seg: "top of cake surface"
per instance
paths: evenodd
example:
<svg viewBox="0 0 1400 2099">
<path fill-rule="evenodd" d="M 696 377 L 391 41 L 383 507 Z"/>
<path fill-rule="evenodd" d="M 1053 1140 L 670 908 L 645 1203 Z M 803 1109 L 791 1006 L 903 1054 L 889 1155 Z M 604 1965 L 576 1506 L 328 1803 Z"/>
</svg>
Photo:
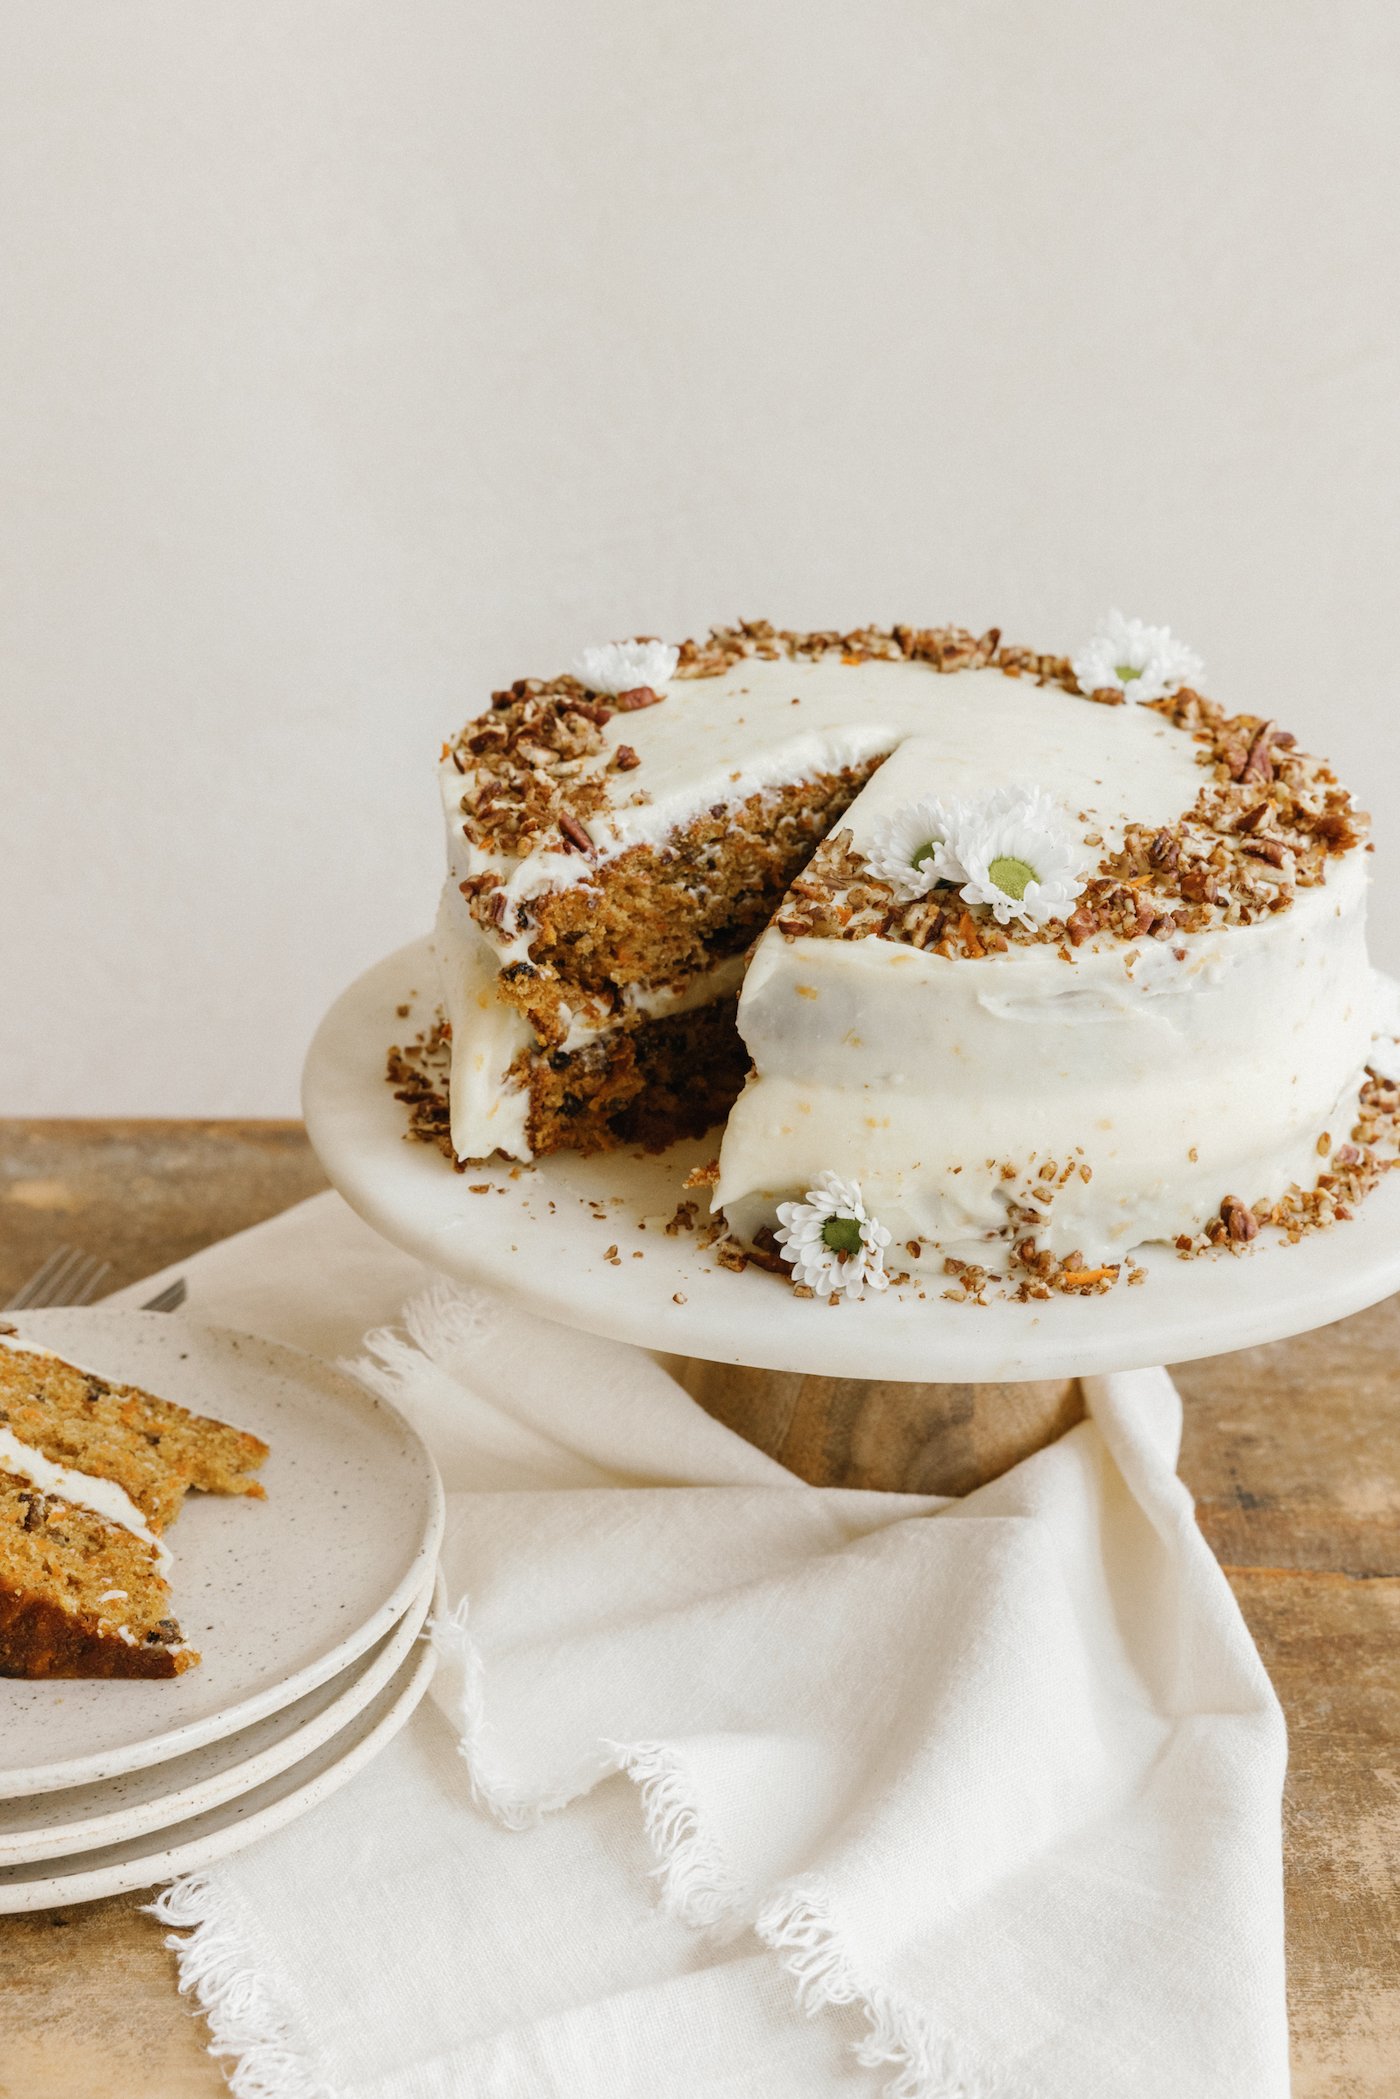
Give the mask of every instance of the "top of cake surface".
<svg viewBox="0 0 1400 2099">
<path fill-rule="evenodd" d="M 1093 851 L 1093 875 L 1072 938 L 1137 938 L 1145 931 L 1131 894 L 1147 880 L 1183 931 L 1285 905 L 1293 885 L 1320 880 L 1323 860 L 1360 842 L 1361 822 L 1328 767 L 1296 750 L 1293 737 L 1257 716 L 1232 716 L 1185 684 L 1134 674 L 1084 693 L 1068 659 L 1003 645 L 997 629 L 977 638 L 953 627 L 791 635 L 751 622 L 668 652 L 676 667 L 668 683 L 615 694 L 588 688 L 578 676 L 518 681 L 445 747 L 441 768 L 454 880 L 481 932 L 514 957 L 529 952 L 532 898 L 585 883 L 634 846 L 660 847 L 680 824 L 787 781 L 866 766 L 899 750 L 864 796 L 864 812 L 895 811 L 936 781 L 941 794 L 980 794 L 1033 781 L 1065 806 Z M 921 914 L 892 911 L 877 930 L 923 946 Z M 818 884 L 841 888 L 829 845 L 814 871 Z M 832 931 L 820 911 L 808 911 L 802 931 Z M 979 953 L 951 932 L 945 953 Z M 634 644 L 642 661 L 661 644 Z"/>
</svg>

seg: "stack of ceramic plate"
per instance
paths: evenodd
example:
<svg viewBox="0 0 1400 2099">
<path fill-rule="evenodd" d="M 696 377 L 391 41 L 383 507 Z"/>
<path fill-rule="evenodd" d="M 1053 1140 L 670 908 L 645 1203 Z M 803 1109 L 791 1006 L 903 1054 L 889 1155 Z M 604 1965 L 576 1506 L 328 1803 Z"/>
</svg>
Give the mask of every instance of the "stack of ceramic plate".
<svg viewBox="0 0 1400 2099">
<path fill-rule="evenodd" d="M 174 1610 L 203 1662 L 178 1678 L 158 1682 L 0 1680 L 0 1912 L 53 1907 L 154 1884 L 203 1865 L 283 1826 L 349 1779 L 401 1728 L 427 1687 L 433 1660 L 422 1630 L 432 1602 L 443 1515 L 442 1491 L 428 1450 L 394 1409 L 322 1362 L 280 1346 L 166 1315 L 97 1310 L 18 1315 L 21 1335 L 101 1373 L 251 1430 L 269 1443 L 265 1503 L 191 1495 L 171 1533 Z"/>
</svg>

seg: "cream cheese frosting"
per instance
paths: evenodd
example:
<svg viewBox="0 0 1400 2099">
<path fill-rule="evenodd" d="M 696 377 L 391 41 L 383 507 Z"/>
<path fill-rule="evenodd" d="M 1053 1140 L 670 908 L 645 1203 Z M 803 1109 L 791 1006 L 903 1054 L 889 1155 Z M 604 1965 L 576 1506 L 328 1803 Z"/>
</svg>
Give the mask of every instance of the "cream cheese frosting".
<svg viewBox="0 0 1400 2099">
<path fill-rule="evenodd" d="M 1058 1259 L 1078 1250 L 1087 1264 L 1118 1261 L 1138 1243 L 1199 1231 L 1231 1191 L 1251 1205 L 1316 1177 L 1319 1133 L 1348 1133 L 1372 1040 L 1373 986 L 1365 939 L 1366 869 L 1361 853 L 1329 861 L 1325 882 L 1298 890 L 1289 909 L 1256 922 L 1127 943 L 1101 936 L 1070 952 L 1047 943 L 1011 947 L 970 964 L 888 939 L 790 939 L 771 927 L 756 945 L 738 1017 L 755 1069 L 725 1128 L 715 1200 L 742 1241 L 776 1217 L 777 1204 L 831 1168 L 860 1183 L 868 1212 L 890 1228 L 911 1269 L 938 1267 L 948 1254 L 998 1268 L 1017 1233 L 1011 1212 L 1037 1217 L 1035 1241 Z M 1060 691 L 1037 691 L 999 706 L 990 761 L 965 720 L 905 741 L 857 798 L 844 821 L 860 851 L 888 812 L 932 787 L 998 786 L 1011 768 L 1087 814 L 1111 850 L 1126 821 L 1169 825 L 1194 799 L 1201 777 L 1191 741 L 1145 709 L 1091 709 Z"/>
<path fill-rule="evenodd" d="M 0 1423 L 0 1470 L 22 1478 L 47 1497 L 82 1508 L 133 1534 L 155 1552 L 162 1573 L 172 1564 L 172 1555 L 146 1521 L 140 1510 L 117 1482 L 57 1463 Z"/>
<path fill-rule="evenodd" d="M 744 1242 L 825 1172 L 859 1181 L 868 1211 L 894 1233 L 891 1265 L 937 1266 L 950 1252 L 995 1267 L 1029 1217 L 1049 1253 L 1115 1263 L 1142 1241 L 1200 1230 L 1230 1192 L 1251 1205 L 1314 1178 L 1324 1135 L 1341 1142 L 1349 1132 L 1371 1041 L 1373 986 L 1365 948 L 1366 865 L 1349 846 L 1292 889 L 1288 909 L 1267 909 L 1132 939 L 1095 920 L 1063 938 L 1020 940 L 972 959 L 888 934 L 823 938 L 771 923 L 752 951 L 681 983 L 629 987 L 595 1012 L 582 995 L 567 1013 L 566 1052 L 590 1043 L 631 1012 L 673 1013 L 742 988 L 738 1024 L 754 1070 L 724 1129 L 714 1202 Z M 838 650 L 746 655 L 716 676 L 675 679 L 661 702 L 601 718 L 600 748 L 557 769 L 596 785 L 573 852 L 549 828 L 511 852 L 464 818 L 461 750 L 440 771 L 450 866 L 434 940 L 451 1031 L 451 1137 L 457 1157 L 530 1156 L 522 1062 L 536 1039 L 527 1018 L 498 991 L 500 971 L 530 957 L 530 901 L 584 884 L 633 847 L 662 849 L 685 824 L 799 782 L 877 766 L 840 823 L 867 863 L 909 805 L 1035 786 L 1053 796 L 1097 862 L 1119 851 L 1128 829 L 1178 826 L 1213 776 L 1191 731 L 1146 705 L 1094 705 L 1082 694 L 995 666 L 940 672 L 927 660 Z M 498 915 L 486 925 L 461 893 L 485 881 Z M 1241 758 L 1231 779 L 1271 778 L 1266 733 L 1260 774 Z M 1255 876 L 1274 880 L 1263 835 Z"/>
<path fill-rule="evenodd" d="M 798 780 L 876 761 L 912 741 L 918 748 L 871 807 L 885 807 L 905 777 L 935 761 L 936 777 L 952 792 L 1045 775 L 1099 823 L 1107 846 L 1115 843 L 1125 820 L 1171 821 L 1193 800 L 1201 779 L 1190 739 L 1157 715 L 1138 709 L 1108 709 L 990 668 L 938 674 L 925 663 L 882 659 L 851 663 L 833 655 L 814 659 L 745 659 L 721 676 L 675 682 L 662 703 L 609 721 L 595 770 L 603 774 L 616 747 L 628 743 L 640 761 L 635 771 L 610 775 L 610 808 L 586 824 L 596 857 L 544 848 L 517 856 L 484 848 L 468 836 L 462 821 L 463 776 L 448 756 L 439 767 L 449 862 L 434 938 L 444 1008 L 452 1029 L 450 1088 L 452 1141 L 458 1158 L 531 1157 L 527 1135 L 528 1095 L 512 1065 L 535 1040 L 527 1020 L 496 989 L 500 970 L 529 956 L 529 931 L 491 934 L 472 917 L 460 885 L 484 874 L 498 876 L 512 927 L 517 906 L 549 890 L 573 887 L 635 845 L 659 845 L 698 812 Z M 725 979 L 686 990 L 654 989 L 654 1014 L 720 995 L 737 984 L 742 967 L 731 962 Z M 571 1047 L 586 1039 L 587 1020 L 577 1019 Z M 896 760 L 889 761 L 865 792 L 876 791 Z"/>
<path fill-rule="evenodd" d="M 777 1204 L 833 1166 L 860 1183 L 867 1208 L 906 1246 L 905 1266 L 939 1265 L 948 1253 L 996 1267 L 1013 1203 L 1042 1209 L 1037 1241 L 1059 1258 L 1078 1248 L 1088 1263 L 1117 1260 L 1142 1241 L 1198 1230 L 1233 1190 L 1248 1204 L 1314 1178 L 1319 1132 L 1348 1132 L 1371 1042 L 1372 986 L 1364 939 L 1365 871 L 1354 854 L 1285 912 L 1262 923 L 1130 946 L 1095 944 L 1067 964 L 1052 945 L 1011 948 L 970 965 L 879 938 L 846 943 L 764 934 L 748 974 L 738 1022 L 756 1068 L 725 1129 L 715 1201 L 741 1240 L 775 1218 Z M 1040 1167 L 1075 1168 L 1042 1206 Z"/>
</svg>

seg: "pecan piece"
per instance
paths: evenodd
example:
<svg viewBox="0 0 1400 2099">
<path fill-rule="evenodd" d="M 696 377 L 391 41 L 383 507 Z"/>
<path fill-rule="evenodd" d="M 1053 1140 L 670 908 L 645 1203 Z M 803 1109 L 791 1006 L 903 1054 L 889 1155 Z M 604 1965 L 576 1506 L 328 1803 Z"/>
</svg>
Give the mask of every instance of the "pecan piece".
<svg viewBox="0 0 1400 2099">
<path fill-rule="evenodd" d="M 1271 746 L 1277 733 L 1277 724 L 1273 721 L 1266 721 L 1259 729 L 1250 745 L 1242 772 L 1239 776 L 1243 779 L 1272 780 L 1274 773 Z"/>
<path fill-rule="evenodd" d="M 1230 1239 L 1238 1243 L 1250 1242 L 1258 1235 L 1259 1223 L 1252 1210 L 1234 1195 L 1227 1195 L 1222 1202 L 1220 1216 L 1227 1229 Z"/>
<path fill-rule="evenodd" d="M 569 811 L 565 810 L 558 815 L 558 827 L 567 845 L 574 849 L 591 857 L 594 852 L 593 842 L 585 829 Z"/>
<path fill-rule="evenodd" d="M 1207 868 L 1194 866 L 1182 876 L 1180 882 L 1181 894 L 1187 901 L 1205 904 L 1215 904 L 1219 898 L 1214 880 Z"/>
<path fill-rule="evenodd" d="M 614 703 L 617 710 L 623 712 L 635 711 L 658 704 L 662 696 L 649 686 L 643 685 L 616 695 Z"/>
</svg>

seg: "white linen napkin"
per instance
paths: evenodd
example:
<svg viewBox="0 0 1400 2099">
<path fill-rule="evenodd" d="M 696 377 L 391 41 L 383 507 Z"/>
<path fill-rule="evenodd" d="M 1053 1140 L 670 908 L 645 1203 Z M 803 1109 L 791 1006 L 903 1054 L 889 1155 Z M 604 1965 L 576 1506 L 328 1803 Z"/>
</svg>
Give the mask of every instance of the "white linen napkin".
<svg viewBox="0 0 1400 2099">
<path fill-rule="evenodd" d="M 363 1328 L 404 1318 L 408 1332 L 372 1335 L 361 1374 L 410 1414 L 435 1450 L 450 1494 L 444 1564 L 454 1610 L 434 1634 L 441 1658 L 432 1699 L 373 1766 L 291 1828 L 165 1893 L 157 1912 L 185 1933 L 171 1939 L 243 2099 L 712 2099 L 717 2094 L 868 2099 L 1273 2099 L 1288 2092 L 1280 1859 L 1283 1720 L 1237 1609 L 1174 1474 L 1181 1405 L 1162 1370 L 1089 1381 L 1089 1420 L 994 1484 L 958 1501 L 808 1488 L 704 1414 L 649 1355 L 528 1319 L 485 1292 L 453 1293 L 324 1196 L 186 1263 L 191 1314 L 339 1356 L 357 1353 Z"/>
</svg>

